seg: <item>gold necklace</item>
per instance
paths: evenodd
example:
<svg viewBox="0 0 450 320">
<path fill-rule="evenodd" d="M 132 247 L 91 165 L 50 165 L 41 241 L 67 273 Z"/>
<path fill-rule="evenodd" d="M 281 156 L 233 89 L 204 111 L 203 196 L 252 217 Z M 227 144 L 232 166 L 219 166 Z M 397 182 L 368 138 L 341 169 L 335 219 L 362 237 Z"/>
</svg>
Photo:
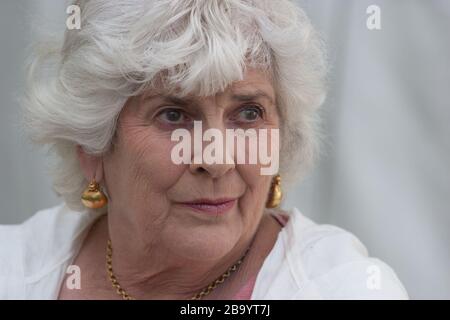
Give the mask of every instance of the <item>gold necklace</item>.
<svg viewBox="0 0 450 320">
<path fill-rule="evenodd" d="M 118 281 L 113 272 L 112 263 L 112 247 L 111 240 L 108 240 L 107 244 L 106 263 L 106 267 L 108 276 L 111 282 L 112 286 L 121 297 L 125 300 L 137 300 L 128 294 L 121 286 Z M 198 300 L 209 294 L 211 292 L 220 284 L 224 282 L 226 278 L 230 276 L 244 260 L 251 246 L 249 246 L 242 257 L 223 274 L 206 287 L 203 290 L 192 297 L 191 300 Z"/>
</svg>

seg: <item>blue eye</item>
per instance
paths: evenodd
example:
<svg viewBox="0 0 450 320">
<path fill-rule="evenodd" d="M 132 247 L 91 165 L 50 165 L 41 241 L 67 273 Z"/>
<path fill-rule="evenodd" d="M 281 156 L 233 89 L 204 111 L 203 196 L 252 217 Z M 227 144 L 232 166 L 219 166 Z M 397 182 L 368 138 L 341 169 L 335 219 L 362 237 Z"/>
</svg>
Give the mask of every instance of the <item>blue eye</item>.
<svg viewBox="0 0 450 320">
<path fill-rule="evenodd" d="M 185 122 L 186 118 L 182 111 L 181 111 L 177 109 L 169 108 L 162 111 L 157 115 L 158 119 L 164 122 L 172 124 L 180 124 Z"/>
<path fill-rule="evenodd" d="M 260 107 L 256 106 L 248 106 L 250 107 L 245 107 L 239 111 L 238 116 L 238 120 L 244 122 L 252 122 L 256 121 L 261 118 L 263 118 L 263 111 Z"/>
</svg>

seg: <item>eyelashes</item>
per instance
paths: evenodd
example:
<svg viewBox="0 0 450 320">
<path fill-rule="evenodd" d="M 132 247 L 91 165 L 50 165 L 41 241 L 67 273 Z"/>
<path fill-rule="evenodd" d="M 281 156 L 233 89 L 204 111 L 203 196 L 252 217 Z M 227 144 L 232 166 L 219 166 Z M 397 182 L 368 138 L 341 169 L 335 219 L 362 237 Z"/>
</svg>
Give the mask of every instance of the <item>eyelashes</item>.
<svg viewBox="0 0 450 320">
<path fill-rule="evenodd" d="M 175 107 L 167 107 L 157 112 L 155 116 L 156 120 L 161 123 L 165 125 L 174 126 L 180 126 L 192 124 L 195 119 L 195 117 L 190 114 L 185 110 L 181 108 Z M 249 104 L 240 107 L 235 110 L 230 114 L 228 118 L 233 122 L 244 124 L 254 124 L 264 120 L 266 115 L 265 108 L 257 104 Z"/>
<path fill-rule="evenodd" d="M 264 109 L 261 106 L 257 105 L 248 105 L 240 108 L 236 118 L 240 116 L 244 117 L 239 120 L 242 122 L 252 122 L 256 121 L 260 119 L 264 119 L 265 115 Z"/>
<path fill-rule="evenodd" d="M 158 120 L 165 123 L 172 124 L 179 124 L 177 125 L 184 123 L 187 119 L 187 117 L 181 109 L 171 108 L 166 108 L 159 112 L 157 115 Z"/>
</svg>

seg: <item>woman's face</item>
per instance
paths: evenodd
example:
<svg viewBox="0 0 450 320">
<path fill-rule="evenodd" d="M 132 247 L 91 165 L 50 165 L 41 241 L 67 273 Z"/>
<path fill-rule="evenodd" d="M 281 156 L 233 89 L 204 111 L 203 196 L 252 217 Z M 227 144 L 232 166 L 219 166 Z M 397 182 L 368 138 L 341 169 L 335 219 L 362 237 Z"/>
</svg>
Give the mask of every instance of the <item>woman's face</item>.
<svg viewBox="0 0 450 320">
<path fill-rule="evenodd" d="M 109 197 L 109 213 L 110 225 L 121 224 L 114 232 L 120 232 L 122 237 L 137 239 L 141 249 L 148 250 L 156 245 L 182 257 L 199 260 L 219 259 L 239 244 L 251 238 L 263 213 L 271 182 L 272 175 L 260 175 L 261 164 L 239 164 L 235 163 L 213 164 L 175 164 L 171 157 L 172 149 L 180 142 L 171 140 L 172 131 L 183 128 L 193 134 L 194 121 L 201 121 L 203 131 L 212 128 L 219 129 L 225 138 L 225 129 L 274 129 L 279 128 L 279 119 L 275 102 L 275 93 L 268 75 L 255 69 L 248 69 L 243 80 L 234 83 L 223 92 L 211 97 L 187 97 L 181 101 L 166 100 L 163 92 L 152 92 L 129 100 L 120 114 L 114 148 L 103 159 L 105 184 Z M 229 199 L 233 200 L 221 206 L 191 205 L 186 203 L 218 199 Z M 250 96 L 260 92 L 258 97 L 242 97 L 242 95 Z M 203 142 L 204 149 L 211 142 Z M 236 160 L 237 151 L 232 159 Z"/>
</svg>

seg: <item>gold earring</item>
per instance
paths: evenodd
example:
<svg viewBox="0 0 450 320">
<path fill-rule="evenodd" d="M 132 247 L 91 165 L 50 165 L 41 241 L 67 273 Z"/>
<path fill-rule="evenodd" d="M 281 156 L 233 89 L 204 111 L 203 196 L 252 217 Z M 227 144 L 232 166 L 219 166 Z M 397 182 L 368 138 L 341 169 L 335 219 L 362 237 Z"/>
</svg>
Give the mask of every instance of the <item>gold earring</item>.
<svg viewBox="0 0 450 320">
<path fill-rule="evenodd" d="M 282 198 L 281 182 L 281 178 L 280 175 L 276 175 L 273 180 L 271 186 L 271 188 L 269 194 L 268 200 L 266 203 L 266 208 L 275 208 L 279 206 L 281 202 Z"/>
<path fill-rule="evenodd" d="M 104 207 L 107 203 L 107 198 L 103 192 L 102 192 L 98 183 L 97 183 L 94 178 L 89 184 L 88 186 L 83 193 L 81 197 L 81 200 L 84 206 L 88 208 L 95 209 L 96 209 Z"/>
</svg>

